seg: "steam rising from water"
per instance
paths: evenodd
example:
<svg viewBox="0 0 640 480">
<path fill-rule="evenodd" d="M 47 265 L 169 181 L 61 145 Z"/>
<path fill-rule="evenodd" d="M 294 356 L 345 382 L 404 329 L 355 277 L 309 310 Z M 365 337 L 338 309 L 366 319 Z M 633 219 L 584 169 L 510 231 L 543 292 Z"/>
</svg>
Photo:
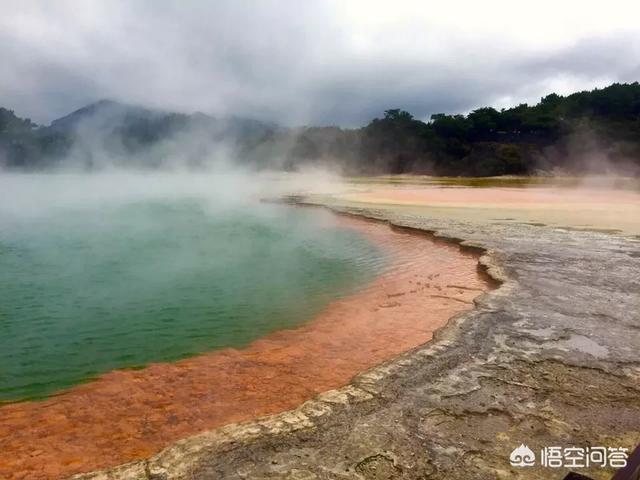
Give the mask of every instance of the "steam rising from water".
<svg viewBox="0 0 640 480">
<path fill-rule="evenodd" d="M 66 209 L 98 209 L 104 206 L 154 200 L 196 199 L 203 202 L 211 209 L 218 210 L 254 203 L 264 199 L 278 198 L 284 195 L 317 192 L 331 193 L 343 189 L 339 176 L 320 170 L 304 173 L 260 173 L 244 171 L 239 168 L 200 172 L 176 171 L 151 171 L 141 172 L 122 170 L 111 170 L 98 173 L 81 173 L 17 174 L 0 173 L 0 222 L 8 217 L 45 215 L 53 210 Z"/>
<path fill-rule="evenodd" d="M 142 173 L 118 171 L 89 174 L 76 173 L 0 175 L 0 400 L 47 394 L 109 369 L 169 360 L 225 346 L 241 346 L 273 330 L 306 321 L 329 302 L 369 281 L 382 266 L 383 255 L 361 236 L 337 226 L 328 212 L 261 203 L 259 198 L 324 186 L 320 176 L 253 176 L 230 170 L 213 173 L 164 172 Z"/>
</svg>

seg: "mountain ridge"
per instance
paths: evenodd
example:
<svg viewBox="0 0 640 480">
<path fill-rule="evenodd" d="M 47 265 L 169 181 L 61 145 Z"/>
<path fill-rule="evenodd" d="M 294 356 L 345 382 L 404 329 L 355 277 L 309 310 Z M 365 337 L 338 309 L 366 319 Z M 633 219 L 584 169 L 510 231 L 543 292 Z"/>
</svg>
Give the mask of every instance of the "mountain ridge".
<svg viewBox="0 0 640 480">
<path fill-rule="evenodd" d="M 201 112 L 187 114 L 147 108 L 106 99 L 87 105 L 53 121 L 44 127 L 16 116 L 12 110 L 0 109 L 0 167 L 30 170 L 62 167 L 71 156 L 75 165 L 93 169 L 106 162 L 126 166 L 158 167 L 176 160 L 190 166 L 203 166 L 212 157 L 227 155 L 230 160 L 255 167 L 294 170 L 307 165 L 336 167 L 349 174 L 415 173 L 443 175 L 483 176 L 545 172 L 591 173 L 619 171 L 640 175 L 640 83 L 615 84 L 602 88 L 565 95 L 549 94 L 534 105 L 521 104 L 507 109 L 479 108 L 466 115 L 433 114 L 428 122 L 418 120 L 402 109 L 389 109 L 363 127 L 347 129 L 334 126 L 285 128 L 272 123 L 238 117 L 217 118 Z"/>
</svg>

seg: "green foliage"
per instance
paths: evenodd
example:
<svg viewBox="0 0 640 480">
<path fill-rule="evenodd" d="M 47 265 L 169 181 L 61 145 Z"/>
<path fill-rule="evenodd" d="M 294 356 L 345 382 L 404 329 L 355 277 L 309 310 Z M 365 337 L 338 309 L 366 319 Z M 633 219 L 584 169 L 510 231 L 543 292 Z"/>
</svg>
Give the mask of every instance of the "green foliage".
<svg viewBox="0 0 640 480">
<path fill-rule="evenodd" d="M 416 120 L 408 113 L 397 109 L 385 111 L 383 119 L 375 119 L 363 129 L 363 163 L 367 164 L 376 156 L 378 169 L 389 172 L 417 171 L 451 175 L 489 175 L 526 174 L 538 167 L 538 159 L 545 154 L 547 147 L 558 146 L 566 159 L 570 156 L 566 146 L 576 129 L 588 119 L 593 133 L 608 148 L 615 144 L 618 151 L 640 152 L 640 85 L 636 82 L 631 84 L 614 84 L 606 88 L 576 93 L 565 97 L 557 94 L 547 95 L 536 105 L 523 104 L 499 111 L 490 107 L 479 108 L 466 115 L 433 114 L 428 124 Z M 562 164 L 563 156 L 552 161 Z M 380 156 L 386 156 L 386 162 L 380 160 Z"/>
<path fill-rule="evenodd" d="M 613 161 L 629 159 L 640 167 L 640 84 L 635 82 L 561 96 L 553 93 L 543 97 L 537 105 L 521 104 L 511 108 L 499 110 L 489 107 L 478 108 L 466 115 L 433 114 L 429 121 L 421 121 L 403 109 L 389 109 L 362 128 L 314 127 L 282 129 L 254 121 L 239 119 L 220 121 L 202 114 L 187 115 L 157 112 L 107 101 L 97 102 L 52 123 L 50 127 L 38 127 L 29 120 L 16 117 L 12 111 L 0 108 L 0 165 L 21 168 L 38 168 L 51 165 L 68 154 L 78 137 L 78 126 L 86 125 L 87 118 L 100 119 L 91 132 L 100 134 L 105 153 L 127 159 L 148 152 L 162 143 L 178 138 L 185 132 L 198 132 L 197 138 L 204 141 L 200 149 L 174 141 L 178 149 L 191 148 L 196 156 L 206 156 L 206 150 L 220 140 L 235 147 L 239 161 L 260 167 L 276 165 L 286 169 L 296 169 L 306 164 L 335 164 L 348 173 L 380 174 L 413 172 L 457 176 L 481 176 L 531 173 L 538 168 L 570 167 L 579 172 L 586 167 L 583 160 L 572 158 L 572 150 L 586 138 L 611 156 Z"/>
<path fill-rule="evenodd" d="M 0 107 L 0 135 L 12 135 L 29 133 L 37 126 L 29 119 L 22 119 L 16 116 L 13 111 Z"/>
</svg>

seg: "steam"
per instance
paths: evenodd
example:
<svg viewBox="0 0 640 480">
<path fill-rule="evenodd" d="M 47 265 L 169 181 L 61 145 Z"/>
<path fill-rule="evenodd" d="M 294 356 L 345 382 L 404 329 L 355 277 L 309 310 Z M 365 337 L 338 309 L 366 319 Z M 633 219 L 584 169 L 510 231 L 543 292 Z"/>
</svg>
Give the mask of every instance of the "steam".
<svg viewBox="0 0 640 480">
<path fill-rule="evenodd" d="M 609 132 L 603 131 L 589 121 L 585 119 L 572 127 L 571 133 L 554 145 L 546 148 L 537 163 L 541 171 L 550 173 L 555 176 L 565 176 L 582 177 L 581 185 L 586 186 L 605 188 L 615 188 L 619 183 L 616 178 L 640 177 L 640 164 L 636 161 L 640 156 L 637 142 L 627 141 L 616 137 Z"/>
<path fill-rule="evenodd" d="M 282 141 L 269 142 L 270 151 L 255 149 L 252 158 L 247 158 L 244 146 L 252 141 L 251 132 L 246 131 L 246 125 L 257 127 L 248 120 L 216 119 L 200 114 L 182 115 L 111 102 L 101 102 L 53 123 L 48 129 L 60 138 L 72 141 L 62 156 L 45 156 L 42 161 L 43 170 L 27 173 L 0 170 L 0 226 L 9 219 L 42 217 L 62 211 L 95 210 L 145 202 L 196 201 L 217 212 L 251 206 L 263 200 L 279 199 L 287 195 L 339 192 L 343 187 L 339 170 L 316 166 L 304 167 L 295 172 L 284 172 L 283 168 L 290 157 L 294 135 L 282 135 Z M 259 130 L 255 136 L 258 141 L 264 133 Z M 238 131 L 238 121 L 244 130 Z"/>
<path fill-rule="evenodd" d="M 280 198 L 286 195 L 299 195 L 313 193 L 331 193 L 343 189 L 340 177 L 321 170 L 305 172 L 276 174 L 272 172 L 257 173 L 245 171 L 239 168 L 218 168 L 197 172 L 182 170 L 139 171 L 119 169 L 112 169 L 99 172 L 15 173 L 0 174 L 0 229 L 3 219 L 30 218 L 35 219 L 55 212 L 79 210 L 94 210 L 98 216 L 101 209 L 145 202 L 169 202 L 177 200 L 194 200 L 202 203 L 212 210 L 219 211 L 249 207 L 258 202 Z"/>
</svg>

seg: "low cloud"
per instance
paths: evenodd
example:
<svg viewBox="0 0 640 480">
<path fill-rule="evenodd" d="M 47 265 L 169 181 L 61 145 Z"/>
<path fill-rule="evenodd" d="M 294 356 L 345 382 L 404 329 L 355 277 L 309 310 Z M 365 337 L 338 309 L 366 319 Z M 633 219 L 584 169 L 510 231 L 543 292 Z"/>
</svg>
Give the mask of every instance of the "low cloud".
<svg viewBox="0 0 640 480">
<path fill-rule="evenodd" d="M 482 105 L 508 106 L 523 102 L 534 102 L 551 91 L 562 93 L 605 85 L 614 81 L 634 81 L 639 73 L 640 34 L 633 23 L 639 12 L 635 3 L 615 1 L 605 10 L 581 3 L 544 1 L 516 8 L 506 2 L 452 2 L 437 7 L 423 2 L 254 1 L 184 2 L 161 0 L 65 1 L 9 0 L 0 19 L 0 96 L 2 104 L 43 124 L 96 99 L 106 98 L 184 112 L 202 111 L 216 115 L 237 115 L 288 124 L 336 124 L 346 126 L 361 125 L 387 108 L 402 107 L 422 119 L 436 112 L 465 112 Z"/>
</svg>

